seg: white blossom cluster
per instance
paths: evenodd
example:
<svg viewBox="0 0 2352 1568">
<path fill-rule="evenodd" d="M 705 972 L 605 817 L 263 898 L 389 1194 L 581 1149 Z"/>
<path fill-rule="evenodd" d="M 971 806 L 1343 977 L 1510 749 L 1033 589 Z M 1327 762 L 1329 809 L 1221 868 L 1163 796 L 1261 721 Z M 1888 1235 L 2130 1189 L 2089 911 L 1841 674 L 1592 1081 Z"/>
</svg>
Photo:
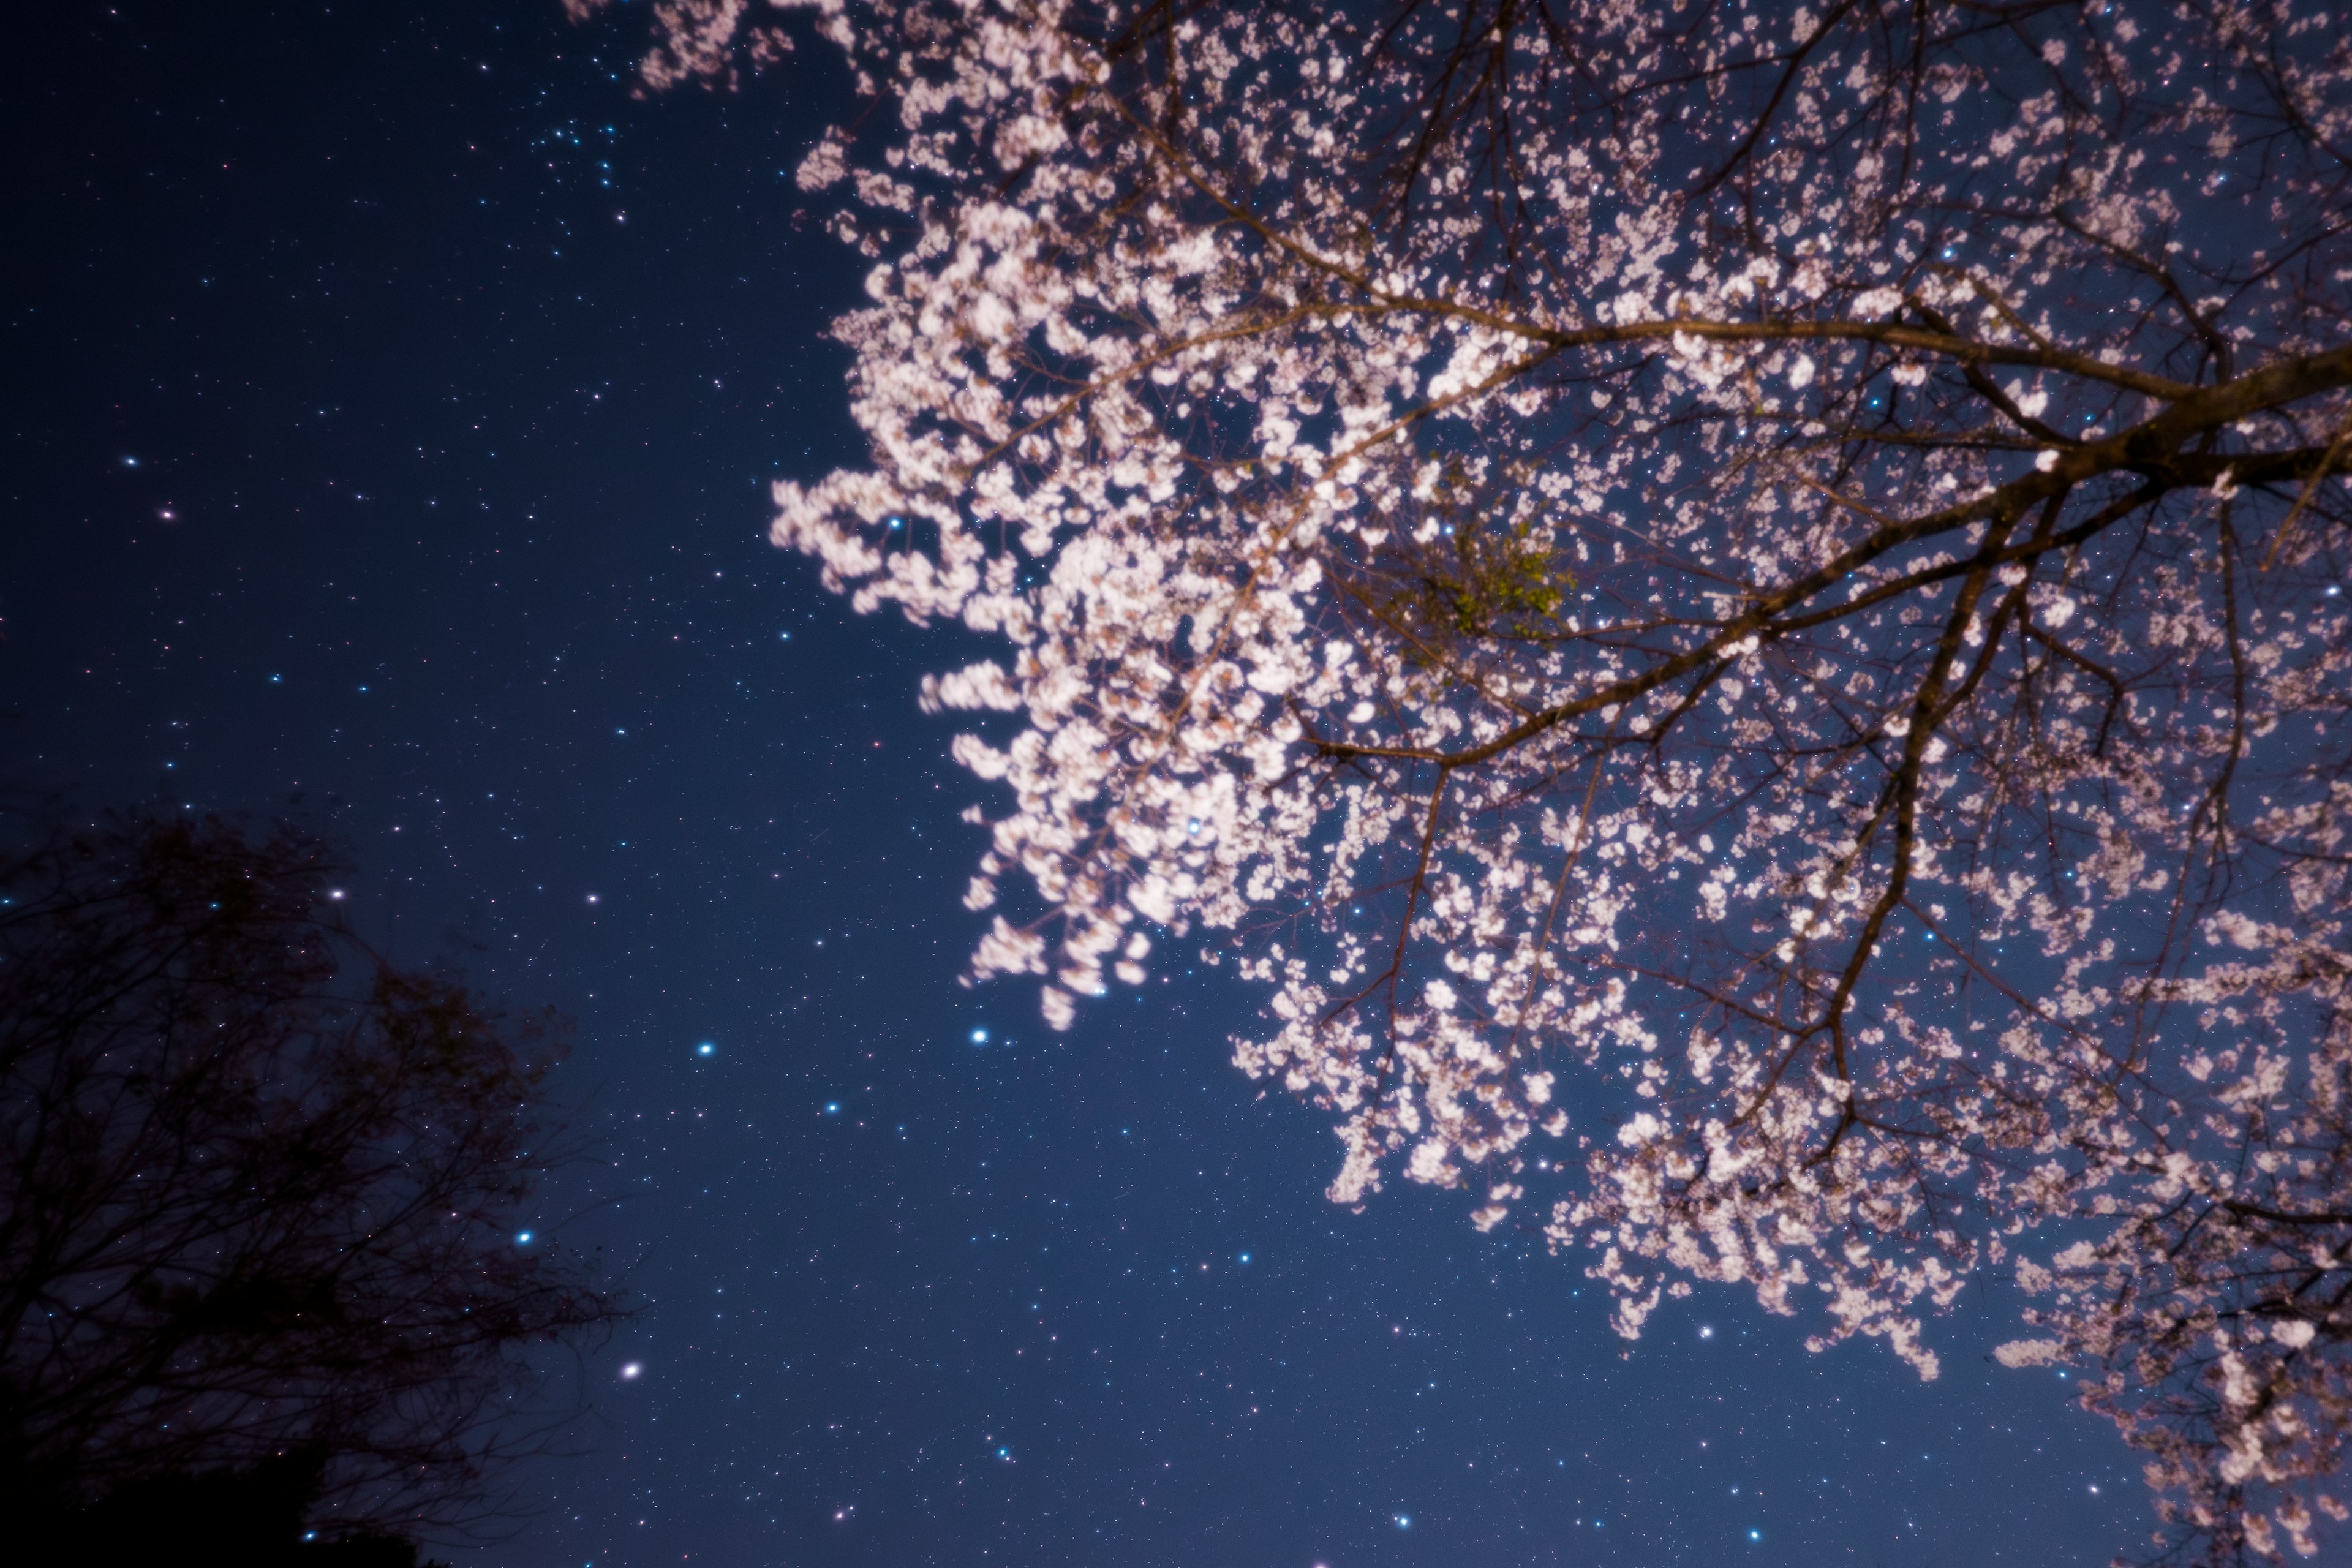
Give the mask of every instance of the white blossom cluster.
<svg viewBox="0 0 2352 1568">
<path fill-rule="evenodd" d="M 2289 0 L 1987 7 L 1708 0 L 1163 5 L 1085 0 L 803 0 L 880 107 L 810 153 L 799 183 L 873 263 L 866 307 L 839 321 L 867 463 L 777 492 L 775 535 L 854 602 L 1001 638 L 1003 656 L 925 682 L 926 706 L 976 715 L 953 753 L 1007 798 L 966 901 L 996 912 L 971 973 L 1037 975 L 1053 1025 L 1183 942 L 1267 988 L 1267 1020 L 1236 1060 L 1333 1114 L 1343 1151 L 1331 1197 L 1360 1204 L 1391 1173 L 1472 1193 L 1476 1218 L 1588 1249 L 1627 1335 L 1695 1279 L 1745 1284 L 1773 1311 L 1819 1313 L 1818 1344 L 1874 1335 L 1933 1377 L 1922 1321 L 1990 1270 L 2028 1291 L 2032 1332 L 2001 1358 L 2081 1367 L 2085 1401 L 2147 1452 L 2169 1551 L 2215 1563 L 2314 1552 L 2352 1405 L 2352 629 L 2336 587 L 2352 563 L 2352 19 Z M 677 1 L 662 71 L 725 72 L 745 7 Z"/>
</svg>

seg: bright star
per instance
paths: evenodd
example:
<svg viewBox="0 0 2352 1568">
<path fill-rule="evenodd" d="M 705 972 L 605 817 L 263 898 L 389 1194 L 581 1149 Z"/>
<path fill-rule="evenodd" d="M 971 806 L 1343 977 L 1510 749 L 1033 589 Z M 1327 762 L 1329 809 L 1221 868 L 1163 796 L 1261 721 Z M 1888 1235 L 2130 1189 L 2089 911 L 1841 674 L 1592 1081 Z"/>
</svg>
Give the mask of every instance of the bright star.
<svg viewBox="0 0 2352 1568">
<path fill-rule="evenodd" d="M 529 1230 L 524 1230 L 518 1233 L 516 1238 L 517 1243 L 520 1245 L 528 1245 L 532 1241 L 534 1233 Z"/>
<path fill-rule="evenodd" d="M 984 1045 L 988 1039 L 988 1031 L 984 1028 L 976 1028 L 971 1031 L 971 1041 L 976 1045 Z"/>
<path fill-rule="evenodd" d="M 698 1045 L 697 1048 L 697 1055 L 703 1057 L 709 1057 L 715 1053 L 715 1047 L 714 1043 L 707 1041 Z"/>
<path fill-rule="evenodd" d="M 641 1363 L 632 1362 L 623 1365 L 619 1371 L 619 1376 L 624 1380 L 635 1380 L 640 1375 L 643 1370 Z"/>
</svg>

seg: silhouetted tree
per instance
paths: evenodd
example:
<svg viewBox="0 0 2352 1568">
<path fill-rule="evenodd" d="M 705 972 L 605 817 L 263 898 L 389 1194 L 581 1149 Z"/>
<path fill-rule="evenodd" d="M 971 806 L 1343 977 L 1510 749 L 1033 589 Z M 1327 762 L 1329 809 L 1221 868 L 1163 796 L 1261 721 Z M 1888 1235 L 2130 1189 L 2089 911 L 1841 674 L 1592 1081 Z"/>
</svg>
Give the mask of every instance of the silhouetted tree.
<svg viewBox="0 0 2352 1568">
<path fill-rule="evenodd" d="M 543 1446 L 551 1426 L 523 1418 L 531 1348 L 578 1342 L 616 1315 L 587 1260 L 555 1245 L 518 1246 L 514 1227 L 550 1168 L 579 1154 L 541 1126 L 545 1079 L 563 1043 L 561 1019 L 501 1015 L 454 980 L 382 961 L 334 918 L 338 860 L 316 837 L 282 827 L 259 839 L 226 824 L 132 814 L 49 829 L 0 860 L 0 1508 L 80 1534 L 233 1505 L 244 1488 L 247 1521 L 290 1547 L 303 1521 L 326 1541 L 392 1536 L 478 1517 L 496 1502 L 491 1480 L 503 1462 Z"/>
<path fill-rule="evenodd" d="M 325 1479 L 324 1457 L 314 1451 L 291 1453 L 240 1471 L 163 1475 L 129 1483 L 100 1502 L 76 1507 L 56 1498 L 34 1499 L 10 1520 L 10 1560 L 27 1568 L 446 1568 L 446 1564 L 423 1563 L 414 1542 L 373 1531 L 325 1539 L 306 1522 Z"/>
</svg>

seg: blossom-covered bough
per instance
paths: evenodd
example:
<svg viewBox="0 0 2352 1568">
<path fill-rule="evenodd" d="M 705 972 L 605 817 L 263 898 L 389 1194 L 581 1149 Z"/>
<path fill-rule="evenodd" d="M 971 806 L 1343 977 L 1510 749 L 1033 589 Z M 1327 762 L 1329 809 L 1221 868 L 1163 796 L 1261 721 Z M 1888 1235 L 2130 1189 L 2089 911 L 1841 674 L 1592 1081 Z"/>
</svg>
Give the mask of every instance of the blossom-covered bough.
<svg viewBox="0 0 2352 1568">
<path fill-rule="evenodd" d="M 877 112 L 819 144 L 800 173 L 873 267 L 868 306 L 839 321 L 867 465 L 777 490 L 776 534 L 854 601 L 1002 638 L 1004 656 L 926 682 L 927 705 L 984 714 L 954 754 L 1007 794 L 967 901 L 995 915 L 973 975 L 1037 974 L 1055 1026 L 1176 942 L 1209 942 L 1271 995 L 1237 1062 L 1333 1113 L 1345 1152 L 1330 1195 L 1357 1205 L 1391 1172 L 1473 1193 L 1482 1227 L 1522 1214 L 1614 1289 L 1623 1333 L 1694 1279 L 1744 1283 L 1772 1310 L 1820 1314 L 1819 1343 L 1873 1334 L 1932 1377 L 1921 1321 L 1989 1272 L 2027 1291 L 2031 1331 L 2000 1358 L 2081 1367 L 2084 1400 L 2148 1454 L 2169 1552 L 2216 1562 L 2311 1552 L 2352 1408 L 2352 630 L 2336 587 L 2352 561 L 2352 28 L 2302 4 L 1679 0 L 804 1 L 667 0 L 656 85 L 778 55 L 803 24 L 843 47 Z"/>
</svg>

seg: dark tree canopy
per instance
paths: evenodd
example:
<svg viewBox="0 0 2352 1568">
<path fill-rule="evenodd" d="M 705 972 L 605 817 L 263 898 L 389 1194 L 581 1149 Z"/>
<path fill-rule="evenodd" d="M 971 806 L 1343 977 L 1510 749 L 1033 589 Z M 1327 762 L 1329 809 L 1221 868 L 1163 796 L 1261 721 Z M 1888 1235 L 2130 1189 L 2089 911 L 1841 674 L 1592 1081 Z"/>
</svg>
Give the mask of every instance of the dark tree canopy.
<svg viewBox="0 0 2352 1568">
<path fill-rule="evenodd" d="M 513 1230 L 549 1169 L 579 1152 L 543 1123 L 545 1091 L 564 1036 L 554 1015 L 504 1016 L 454 980 L 374 956 L 333 915 L 337 858 L 318 838 L 284 827 L 258 838 L 223 822 L 131 814 L 42 830 L 37 843 L 0 858 L 0 1493 L 17 1511 L 70 1510 L 184 1479 L 301 1473 L 316 1529 L 328 1539 L 462 1522 L 491 1508 L 499 1465 L 542 1444 L 548 1426 L 526 1416 L 532 1348 L 577 1342 L 616 1315 L 590 1260 L 554 1245 L 518 1247 Z"/>
</svg>

